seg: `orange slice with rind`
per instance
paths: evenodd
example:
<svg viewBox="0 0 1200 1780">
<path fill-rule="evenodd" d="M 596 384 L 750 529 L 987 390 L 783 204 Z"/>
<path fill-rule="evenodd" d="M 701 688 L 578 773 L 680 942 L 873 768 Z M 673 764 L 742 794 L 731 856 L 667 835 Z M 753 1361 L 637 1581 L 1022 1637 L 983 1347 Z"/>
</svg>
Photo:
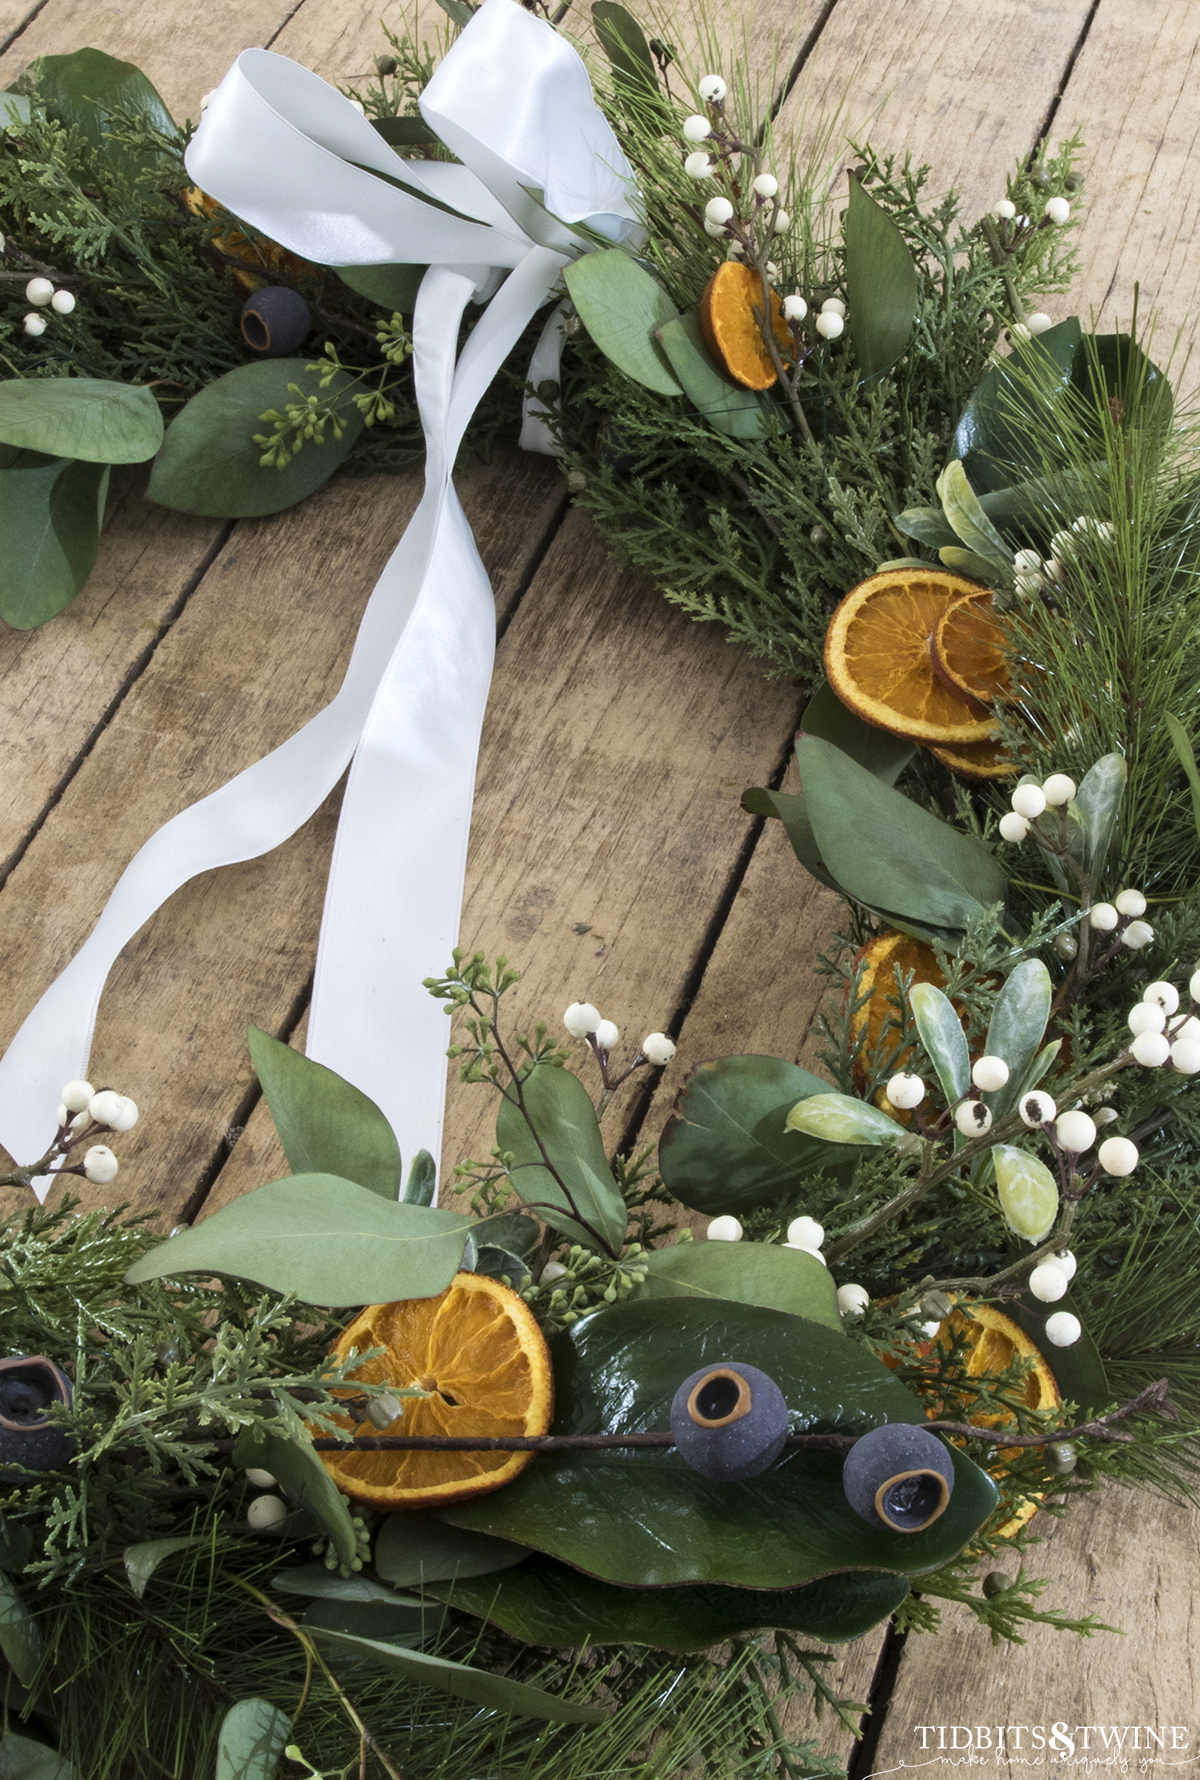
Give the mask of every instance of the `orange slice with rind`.
<svg viewBox="0 0 1200 1780">
<path fill-rule="evenodd" d="M 356 1429 L 362 1435 L 538 1436 L 548 1432 L 553 1418 L 553 1376 L 547 1343 L 528 1305 L 512 1289 L 484 1275 L 460 1271 L 447 1289 L 436 1296 L 367 1307 L 349 1325 L 331 1351 L 339 1358 L 378 1347 L 387 1350 L 348 1375 L 366 1382 L 430 1391 L 429 1397 L 404 1399 L 403 1414 L 383 1430 L 366 1421 Z M 432 1508 L 489 1493 L 513 1480 L 537 1455 L 527 1451 L 345 1451 L 320 1454 L 335 1483 L 346 1495 L 377 1510 Z M 342 1424 L 349 1430 L 357 1426 L 348 1416 Z"/>
<path fill-rule="evenodd" d="M 763 310 L 762 278 L 753 268 L 737 260 L 723 262 L 706 287 L 698 310 L 703 341 L 717 363 L 734 381 L 752 390 L 765 390 L 775 384 L 779 377 L 763 339 L 758 312 Z M 769 291 L 772 325 L 781 358 L 785 361 L 792 352 L 792 341 L 777 293 Z"/>
<path fill-rule="evenodd" d="M 999 726 L 975 700 L 942 680 L 933 666 L 932 647 L 940 623 L 955 601 L 981 592 L 980 586 L 946 570 L 925 570 L 902 568 L 881 571 L 850 591 L 836 609 L 828 627 L 825 646 L 825 673 L 838 698 L 865 721 L 901 737 L 930 744 L 953 746 L 996 740 Z"/>
<path fill-rule="evenodd" d="M 1010 702 L 1013 697 L 1006 653 L 1007 637 L 993 612 L 991 594 L 984 590 L 977 590 L 952 601 L 939 621 L 932 646 L 934 669 L 940 669 L 953 687 L 967 697 L 989 705 L 998 700 Z"/>
<path fill-rule="evenodd" d="M 929 751 L 940 763 L 957 776 L 970 780 L 985 781 L 1011 777 L 1021 771 L 1021 765 L 1004 755 L 1001 743 L 990 741 L 952 746 L 930 746 Z"/>
<path fill-rule="evenodd" d="M 851 1017 L 851 1033 L 856 1040 L 865 1027 L 867 1037 L 854 1065 L 855 1078 L 864 1086 L 879 1042 L 889 1022 L 898 1021 L 901 1015 L 893 1003 L 900 1000 L 901 976 L 912 972 L 913 981 L 942 987 L 946 981 L 931 944 L 896 931 L 887 931 L 870 940 L 858 957 L 863 966 L 859 981 L 859 994 L 870 996 Z M 912 1058 L 912 1046 L 898 1047 L 886 1066 L 893 1075 L 907 1068 Z M 881 1088 L 878 1103 L 893 1116 L 908 1124 L 910 1116 L 891 1106 Z"/>
</svg>

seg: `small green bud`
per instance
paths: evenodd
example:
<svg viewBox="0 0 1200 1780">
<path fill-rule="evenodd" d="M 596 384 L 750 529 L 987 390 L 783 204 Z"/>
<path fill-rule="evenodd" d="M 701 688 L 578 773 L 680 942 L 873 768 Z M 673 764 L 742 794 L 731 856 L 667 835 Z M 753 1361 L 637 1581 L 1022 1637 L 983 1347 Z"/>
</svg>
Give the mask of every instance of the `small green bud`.
<svg viewBox="0 0 1200 1780">
<path fill-rule="evenodd" d="M 993 1599 L 1007 1590 L 1011 1585 L 1010 1578 L 1002 1572 L 992 1571 L 985 1576 L 982 1583 L 982 1592 L 986 1598 Z"/>
<path fill-rule="evenodd" d="M 610 1285 L 603 1294 L 603 1299 L 605 1303 L 611 1304 L 616 1302 L 617 1298 L 617 1291 L 615 1287 Z"/>
<path fill-rule="evenodd" d="M 375 66 L 378 74 L 384 78 L 394 75 L 397 71 L 398 64 L 396 58 L 391 56 L 376 56 L 375 61 Z"/>
<path fill-rule="evenodd" d="M 1047 1448 L 1047 1455 L 1052 1469 L 1058 1476 L 1067 1476 L 1074 1472 L 1078 1457 L 1077 1450 L 1071 1442 L 1055 1442 Z"/>
</svg>

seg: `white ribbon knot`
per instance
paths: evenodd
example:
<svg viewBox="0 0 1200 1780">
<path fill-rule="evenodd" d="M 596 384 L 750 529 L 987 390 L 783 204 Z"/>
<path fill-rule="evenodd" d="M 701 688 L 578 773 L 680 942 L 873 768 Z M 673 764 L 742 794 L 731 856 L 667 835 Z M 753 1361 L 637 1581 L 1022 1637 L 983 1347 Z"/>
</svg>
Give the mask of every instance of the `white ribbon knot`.
<svg viewBox="0 0 1200 1780">
<path fill-rule="evenodd" d="M 30 1013 L 0 1064 L 0 1137 L 19 1162 L 41 1153 L 62 1082 L 85 1075 L 100 993 L 117 954 L 172 892 L 197 873 L 258 856 L 282 843 L 311 815 L 352 761 L 327 887 L 306 1051 L 346 1077 L 384 1109 L 408 1161 L 420 1147 L 440 1154 L 445 1068 L 445 1017 L 420 984 L 442 971 L 457 937 L 478 743 L 494 653 L 494 605 L 490 585 L 450 479 L 457 450 L 476 405 L 570 259 L 587 248 L 572 223 L 614 242 L 643 240 L 633 173 L 592 97 L 587 70 L 563 38 L 512 0 L 486 0 L 425 89 L 421 113 L 462 164 L 401 160 L 357 110 L 309 70 L 264 50 L 245 51 L 216 90 L 186 157 L 189 175 L 228 209 L 293 252 L 327 266 L 426 262 L 413 322 L 415 388 L 426 442 L 425 494 L 367 604 L 343 685 L 331 703 L 279 748 L 162 826 L 127 866 L 88 940 Z M 490 286 L 496 267 L 508 274 L 455 358 L 465 305 Z M 562 319 L 553 311 L 534 361 L 538 377 L 552 358 Z M 538 437 L 536 414 L 528 414 L 522 442 Z"/>
</svg>

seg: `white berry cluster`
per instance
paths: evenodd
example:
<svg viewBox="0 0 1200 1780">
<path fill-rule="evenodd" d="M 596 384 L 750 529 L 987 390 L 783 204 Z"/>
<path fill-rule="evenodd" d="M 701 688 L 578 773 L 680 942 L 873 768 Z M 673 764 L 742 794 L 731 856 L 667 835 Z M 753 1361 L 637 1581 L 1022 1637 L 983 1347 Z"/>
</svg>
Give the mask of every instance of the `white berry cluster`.
<svg viewBox="0 0 1200 1780">
<path fill-rule="evenodd" d="M 110 1089 L 97 1091 L 86 1081 L 77 1078 L 64 1085 L 57 1114 L 60 1135 L 55 1149 L 63 1153 L 84 1134 L 90 1135 L 97 1127 L 107 1127 L 115 1132 L 127 1132 L 137 1123 L 139 1112 L 133 1100 Z M 84 1153 L 81 1172 L 93 1184 L 107 1184 L 116 1176 L 119 1166 L 117 1157 L 106 1144 L 93 1144 Z"/>
<path fill-rule="evenodd" d="M 1073 779 L 1061 772 L 1052 775 L 1040 786 L 1031 781 L 1022 782 L 1012 794 L 1010 811 L 1001 818 L 999 828 L 1002 839 L 1020 845 L 1027 837 L 1033 824 L 1048 810 L 1065 807 L 1075 796 L 1077 787 Z"/>
<path fill-rule="evenodd" d="M 25 297 L 34 307 L 24 318 L 23 327 L 27 335 L 37 337 L 45 333 L 48 325 L 48 318 L 42 311 L 49 309 L 62 316 L 70 315 L 76 308 L 76 298 L 70 290 L 56 287 L 49 278 L 38 276 L 29 280 L 25 288 Z"/>
<path fill-rule="evenodd" d="M 612 1021 L 604 1019 L 593 1004 L 576 1002 L 567 1007 L 563 1016 L 563 1022 L 568 1032 L 574 1037 L 587 1039 L 594 1049 L 606 1058 L 620 1039 L 620 1030 Z M 662 1032 L 653 1032 L 646 1036 L 641 1044 L 640 1058 L 657 1067 L 662 1067 L 671 1061 L 676 1052 L 676 1045 Z"/>
<path fill-rule="evenodd" d="M 1189 987 L 1190 1006 L 1182 1012 L 1179 992 L 1173 984 L 1165 981 L 1153 982 L 1144 989 L 1142 999 L 1129 1011 L 1128 1024 L 1133 1037 L 1128 1050 L 1134 1061 L 1146 1067 L 1161 1067 L 1169 1061 L 1179 1074 L 1192 1075 L 1200 1071 L 1200 969 L 1191 976 Z"/>
</svg>

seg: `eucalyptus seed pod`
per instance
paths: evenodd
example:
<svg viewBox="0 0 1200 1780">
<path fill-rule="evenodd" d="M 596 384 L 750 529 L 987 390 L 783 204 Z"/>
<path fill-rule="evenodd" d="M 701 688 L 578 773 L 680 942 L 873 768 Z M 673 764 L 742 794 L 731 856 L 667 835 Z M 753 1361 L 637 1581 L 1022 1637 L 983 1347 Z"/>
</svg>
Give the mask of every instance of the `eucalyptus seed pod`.
<svg viewBox="0 0 1200 1780">
<path fill-rule="evenodd" d="M 922 1531 L 938 1519 L 949 1505 L 954 1483 L 953 1463 L 946 1447 L 931 1433 L 915 1424 L 882 1424 L 857 1440 L 846 1456 L 843 1471 L 843 1488 L 851 1508 L 872 1526 L 884 1530 L 908 1533 Z"/>
<path fill-rule="evenodd" d="M 994 1599 L 1008 1589 L 1011 1585 L 1010 1579 L 1005 1573 L 997 1571 L 991 1571 L 984 1577 L 981 1587 L 982 1592 L 986 1599 Z"/>
<path fill-rule="evenodd" d="M 683 1381 L 673 1399 L 669 1422 L 678 1452 L 701 1475 L 720 1482 L 739 1482 L 767 1470 L 782 1449 L 788 1433 L 788 1411 L 782 1392 L 770 1377 L 753 1366 L 731 1362 L 700 1369 Z"/>
<path fill-rule="evenodd" d="M 0 1360 L 0 1465 L 20 1465 L 32 1472 L 60 1469 L 76 1452 L 76 1443 L 66 1431 L 48 1421 L 45 1413 L 53 1404 L 72 1405 L 72 1386 L 66 1375 L 45 1356 L 10 1356 Z M 5 1476 L 9 1483 L 17 1479 L 10 1471 Z"/>
<path fill-rule="evenodd" d="M 241 314 L 241 332 L 246 342 L 255 352 L 267 357 L 289 356 L 297 350 L 311 330 L 312 320 L 308 305 L 299 293 L 287 287 L 267 287 L 253 293 L 244 304 Z"/>
</svg>

